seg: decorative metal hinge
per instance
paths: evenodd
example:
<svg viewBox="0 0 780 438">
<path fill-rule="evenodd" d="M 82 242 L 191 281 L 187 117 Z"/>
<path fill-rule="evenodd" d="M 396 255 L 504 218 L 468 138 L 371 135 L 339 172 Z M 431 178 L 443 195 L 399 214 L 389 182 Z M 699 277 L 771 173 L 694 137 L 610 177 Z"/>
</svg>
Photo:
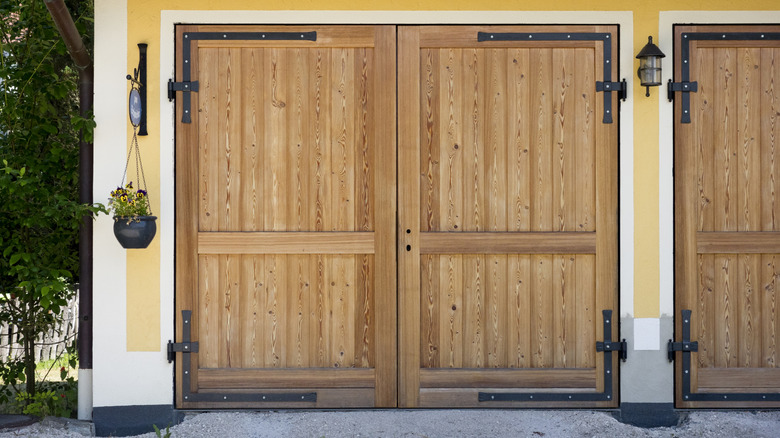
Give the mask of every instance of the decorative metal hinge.
<svg viewBox="0 0 780 438">
<path fill-rule="evenodd" d="M 675 357 L 675 352 L 679 351 L 688 352 L 698 352 L 698 342 L 694 341 L 674 342 L 670 339 L 668 342 L 668 349 L 667 347 L 668 354 L 668 358 L 669 362 L 673 362 Z"/>
<path fill-rule="evenodd" d="M 624 362 L 627 360 L 627 343 L 624 338 L 621 342 L 604 342 L 596 341 L 596 350 L 599 352 L 605 352 L 614 351 L 619 353 L 618 357 Z"/>
<path fill-rule="evenodd" d="M 168 98 L 171 102 L 175 97 L 175 92 L 178 91 L 188 92 L 190 91 L 195 92 L 199 91 L 199 81 L 185 82 L 174 82 L 173 79 L 169 79 L 168 86 Z"/>
<path fill-rule="evenodd" d="M 609 92 L 616 91 L 619 100 L 625 101 L 627 97 L 627 83 L 624 78 L 621 82 L 608 82 L 596 81 L 596 92 Z"/>
<path fill-rule="evenodd" d="M 168 97 L 170 102 L 174 99 L 176 91 L 183 91 L 183 99 L 182 106 L 183 110 L 182 121 L 184 123 L 191 123 L 191 116 L 190 112 L 191 104 L 191 97 L 190 92 L 199 92 L 199 85 L 198 81 L 191 81 L 175 82 L 171 79 L 169 79 L 168 86 Z"/>
<path fill-rule="evenodd" d="M 696 81 L 688 82 L 674 82 L 670 79 L 667 85 L 667 97 L 670 102 L 674 100 L 674 92 L 698 92 L 698 84 Z"/>
<path fill-rule="evenodd" d="M 176 352 L 189 353 L 197 353 L 199 350 L 198 342 L 187 342 L 175 343 L 169 340 L 167 346 L 167 357 L 169 364 L 174 360 Z"/>
</svg>

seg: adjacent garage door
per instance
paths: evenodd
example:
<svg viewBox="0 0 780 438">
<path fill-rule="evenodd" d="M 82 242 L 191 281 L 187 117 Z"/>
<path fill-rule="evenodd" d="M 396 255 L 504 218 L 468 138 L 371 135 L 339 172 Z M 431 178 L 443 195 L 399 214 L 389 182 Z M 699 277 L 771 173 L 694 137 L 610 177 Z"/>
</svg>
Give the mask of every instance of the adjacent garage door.
<svg viewBox="0 0 780 438">
<path fill-rule="evenodd" d="M 677 353 L 677 403 L 679 407 L 780 407 L 780 371 L 778 367 L 780 330 L 777 282 L 780 277 L 780 101 L 780 26 L 684 26 L 675 29 L 675 79 L 680 90 L 686 85 L 696 92 L 678 92 L 675 98 L 675 161 L 676 329 Z"/>
<path fill-rule="evenodd" d="M 177 404 L 178 408 L 436 406 L 617 406 L 617 371 L 617 227 L 617 28 L 611 26 L 523 27 L 267 26 L 178 26 L 177 31 L 177 99 L 176 214 L 177 344 Z"/>
</svg>

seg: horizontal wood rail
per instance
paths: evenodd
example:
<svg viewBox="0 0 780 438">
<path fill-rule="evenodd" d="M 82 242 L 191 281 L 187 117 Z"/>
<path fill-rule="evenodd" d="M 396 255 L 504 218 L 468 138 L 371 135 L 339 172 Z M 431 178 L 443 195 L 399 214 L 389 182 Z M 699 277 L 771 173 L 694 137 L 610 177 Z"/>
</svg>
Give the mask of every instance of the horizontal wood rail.
<svg viewBox="0 0 780 438">
<path fill-rule="evenodd" d="M 697 250 L 699 254 L 751 254 L 780 253 L 780 232 L 696 232 L 697 246 Z"/>
<path fill-rule="evenodd" d="M 596 369 L 456 369 L 440 368 L 438 369 L 420 369 L 420 387 L 425 388 L 534 388 L 591 388 L 596 387 Z"/>
<path fill-rule="evenodd" d="M 257 369 L 206 369 L 198 370 L 198 381 L 200 389 L 221 389 L 284 388 L 375 388 L 375 372 L 373 368 L 314 369 L 271 369 L 267 368 Z"/>
<path fill-rule="evenodd" d="M 732 392 L 776 392 L 778 387 L 780 387 L 780 368 L 702 368 L 697 370 L 698 376 L 698 392 L 706 393 L 707 392 L 723 393 Z"/>
<path fill-rule="evenodd" d="M 198 232 L 198 254 L 374 254 L 375 246 L 373 232 Z"/>
<path fill-rule="evenodd" d="M 420 254 L 596 254 L 596 232 L 425 232 L 420 234 Z"/>
</svg>

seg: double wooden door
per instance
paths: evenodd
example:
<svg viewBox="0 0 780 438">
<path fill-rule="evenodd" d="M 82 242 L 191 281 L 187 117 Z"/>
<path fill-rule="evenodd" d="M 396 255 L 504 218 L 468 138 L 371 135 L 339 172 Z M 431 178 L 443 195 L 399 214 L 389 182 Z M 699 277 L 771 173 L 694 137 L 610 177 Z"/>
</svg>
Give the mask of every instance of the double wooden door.
<svg viewBox="0 0 780 438">
<path fill-rule="evenodd" d="M 780 26 L 680 26 L 675 29 L 675 80 L 680 90 L 686 83 L 692 91 L 675 94 L 675 182 L 676 340 L 681 351 L 677 356 L 677 404 L 681 407 L 780 407 L 780 344 L 780 331 L 777 281 L 780 276 L 780 88 Z"/>
<path fill-rule="evenodd" d="M 613 406 L 617 403 L 617 358 L 610 343 L 598 353 L 596 342 L 617 339 L 617 235 L 617 137 L 617 94 L 596 92 L 596 82 L 615 80 L 616 27 L 234 26 L 178 26 L 177 66 L 176 215 L 177 343 L 177 406 L 184 408 L 246 407 Z"/>
</svg>

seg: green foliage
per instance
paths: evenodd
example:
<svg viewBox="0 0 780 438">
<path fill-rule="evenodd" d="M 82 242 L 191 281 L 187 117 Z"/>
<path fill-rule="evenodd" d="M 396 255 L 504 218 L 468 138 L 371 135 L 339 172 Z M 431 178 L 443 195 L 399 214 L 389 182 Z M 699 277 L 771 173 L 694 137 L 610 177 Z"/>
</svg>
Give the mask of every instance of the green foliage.
<svg viewBox="0 0 780 438">
<path fill-rule="evenodd" d="M 61 309 L 74 292 L 78 273 L 78 230 L 81 219 L 105 210 L 101 205 L 83 205 L 78 202 L 78 170 L 79 130 L 83 130 L 86 139 L 92 139 L 93 119 L 79 115 L 77 73 L 44 3 L 38 0 L 0 0 L 0 164 L 0 304 L 0 320 L 13 322 L 20 335 L 21 358 L 0 358 L 0 374 L 4 390 L 0 390 L 0 403 L 14 393 L 18 395 L 17 400 L 34 410 L 60 412 L 57 403 L 50 402 L 47 395 L 36 395 L 34 348 L 37 337 L 51 328 L 60 317 Z M 67 5 L 88 45 L 90 41 L 93 5 L 91 1 L 67 0 Z"/>
<path fill-rule="evenodd" d="M 170 426 L 166 427 L 164 435 L 161 431 L 156 424 L 153 424 L 154 432 L 155 430 L 156 437 L 161 438 L 170 438 L 171 436 Z"/>
<path fill-rule="evenodd" d="M 16 395 L 16 402 L 22 413 L 38 417 L 53 416 L 75 418 L 77 413 L 77 382 L 71 377 L 62 382 L 57 382 L 44 385 L 33 394 L 23 391 Z"/>
</svg>

